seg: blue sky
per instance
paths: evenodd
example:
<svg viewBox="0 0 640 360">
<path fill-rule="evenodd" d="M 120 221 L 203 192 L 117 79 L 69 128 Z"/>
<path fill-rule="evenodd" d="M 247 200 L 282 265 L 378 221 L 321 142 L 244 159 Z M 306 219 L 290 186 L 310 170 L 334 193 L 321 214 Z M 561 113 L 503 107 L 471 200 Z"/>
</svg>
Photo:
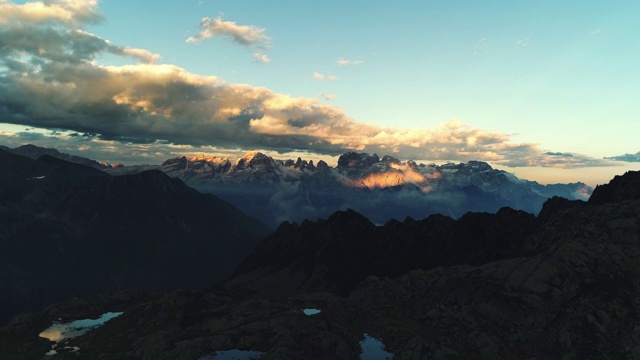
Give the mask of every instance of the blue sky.
<svg viewBox="0 0 640 360">
<path fill-rule="evenodd" d="M 0 143 L 12 146 L 30 142 L 111 162 L 158 162 L 181 153 L 217 152 L 233 156 L 255 148 L 281 158 L 302 153 L 308 158 L 332 159 L 350 149 L 432 162 L 483 160 L 520 177 L 547 182 L 585 181 L 592 184 L 605 182 L 615 174 L 640 167 L 637 140 L 640 129 L 640 72 L 636 71 L 640 58 L 640 3 L 632 1 L 597 2 L 589 1 L 182 1 L 59 0 L 43 5 L 38 2 L 0 2 L 1 39 L 11 50 L 0 53 L 0 123 Z"/>
</svg>

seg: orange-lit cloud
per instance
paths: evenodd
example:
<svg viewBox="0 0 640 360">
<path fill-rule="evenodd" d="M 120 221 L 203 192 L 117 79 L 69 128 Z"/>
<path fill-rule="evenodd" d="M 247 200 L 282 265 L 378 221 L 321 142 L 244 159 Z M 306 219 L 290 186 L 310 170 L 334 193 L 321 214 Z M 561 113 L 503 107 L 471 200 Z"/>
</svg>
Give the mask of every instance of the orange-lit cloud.
<svg viewBox="0 0 640 360">
<path fill-rule="evenodd" d="M 0 89 L 0 119 L 6 122 L 52 129 L 65 129 L 105 141 L 147 144 L 149 151 L 144 153 L 154 155 L 152 147 L 160 144 L 227 147 L 245 150 L 258 148 L 282 152 L 303 151 L 334 156 L 349 150 L 392 155 L 399 158 L 432 161 L 457 161 L 482 160 L 509 166 L 541 166 L 562 167 L 603 166 L 611 162 L 574 154 L 570 157 L 543 151 L 534 143 L 512 143 L 510 135 L 478 129 L 457 120 L 452 120 L 430 128 L 405 129 L 379 126 L 354 120 L 340 109 L 313 99 L 280 94 L 264 87 L 228 83 L 214 76 L 202 76 L 173 65 L 154 63 L 160 56 L 145 50 L 115 45 L 83 30 L 82 25 L 101 19 L 96 1 L 67 0 L 58 2 L 15 4 L 0 1 L 0 24 L 7 24 L 0 34 L 0 66 L 3 85 Z M 196 41 L 217 35 L 226 36 L 241 44 L 266 47 L 270 40 L 260 28 L 237 25 L 233 22 L 204 18 L 200 35 L 190 38 Z M 121 66 L 101 66 L 94 61 L 95 57 L 106 52 L 127 57 L 140 63 Z M 392 177 L 368 180 L 365 186 L 402 181 L 419 183 L 408 170 L 397 169 L 403 179 Z M 341 59 L 338 65 L 358 65 L 362 60 Z"/>
<path fill-rule="evenodd" d="M 41 24 L 48 21 L 56 21 L 68 24 L 78 24 L 90 22 L 96 22 L 102 20 L 102 16 L 98 9 L 98 0 L 59 0 L 57 1 L 33 1 L 22 4 L 17 4 L 6 1 L 0 1 L 0 25 L 5 26 L 9 26 L 23 24 Z"/>
</svg>

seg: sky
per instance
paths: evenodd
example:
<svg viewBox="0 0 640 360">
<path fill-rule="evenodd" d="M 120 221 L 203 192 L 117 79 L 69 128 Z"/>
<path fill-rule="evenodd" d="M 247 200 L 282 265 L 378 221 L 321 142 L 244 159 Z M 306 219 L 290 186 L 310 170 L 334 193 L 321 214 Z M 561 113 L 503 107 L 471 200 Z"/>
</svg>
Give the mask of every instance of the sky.
<svg viewBox="0 0 640 360">
<path fill-rule="evenodd" d="M 208 1 L 90 0 L 0 1 L 0 144 L 11 147 L 29 143 L 103 161 L 130 164 L 156 164 L 178 155 L 198 153 L 236 157 L 255 149 L 277 158 L 323 159 L 331 164 L 346 151 L 368 152 L 427 163 L 482 161 L 526 179 L 547 183 L 583 181 L 590 185 L 605 183 L 617 174 L 640 169 L 639 119 L 640 109 L 640 4 L 636 1 L 374 1 L 212 0 Z"/>
</svg>

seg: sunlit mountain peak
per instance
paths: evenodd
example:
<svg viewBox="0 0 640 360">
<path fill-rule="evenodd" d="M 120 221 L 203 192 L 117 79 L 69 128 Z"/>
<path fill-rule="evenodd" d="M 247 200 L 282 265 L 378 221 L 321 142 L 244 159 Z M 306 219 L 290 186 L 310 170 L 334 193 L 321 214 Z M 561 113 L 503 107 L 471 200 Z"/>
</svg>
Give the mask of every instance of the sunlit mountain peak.
<svg viewBox="0 0 640 360">
<path fill-rule="evenodd" d="M 211 163 L 224 163 L 228 162 L 228 157 L 211 156 L 203 154 L 196 154 L 189 157 L 188 158 L 189 162 L 198 161 L 205 161 Z"/>
</svg>

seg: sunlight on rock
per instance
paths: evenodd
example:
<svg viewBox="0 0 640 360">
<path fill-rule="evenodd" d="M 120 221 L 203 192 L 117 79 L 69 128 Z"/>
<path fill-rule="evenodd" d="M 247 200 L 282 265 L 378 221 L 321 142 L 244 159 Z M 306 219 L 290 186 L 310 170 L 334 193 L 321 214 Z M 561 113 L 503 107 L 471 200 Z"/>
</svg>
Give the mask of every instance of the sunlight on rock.
<svg viewBox="0 0 640 360">
<path fill-rule="evenodd" d="M 108 321 L 122 314 L 122 312 L 107 312 L 97 319 L 88 319 L 78 320 L 68 323 L 61 323 L 55 322 L 48 328 L 40 333 L 39 336 L 47 339 L 56 343 L 48 353 L 44 354 L 50 356 L 58 354 L 57 350 L 64 350 L 64 352 L 76 352 L 80 349 L 77 347 L 69 347 L 67 346 L 58 348 L 57 343 L 72 338 L 80 336 L 102 325 Z"/>
</svg>

